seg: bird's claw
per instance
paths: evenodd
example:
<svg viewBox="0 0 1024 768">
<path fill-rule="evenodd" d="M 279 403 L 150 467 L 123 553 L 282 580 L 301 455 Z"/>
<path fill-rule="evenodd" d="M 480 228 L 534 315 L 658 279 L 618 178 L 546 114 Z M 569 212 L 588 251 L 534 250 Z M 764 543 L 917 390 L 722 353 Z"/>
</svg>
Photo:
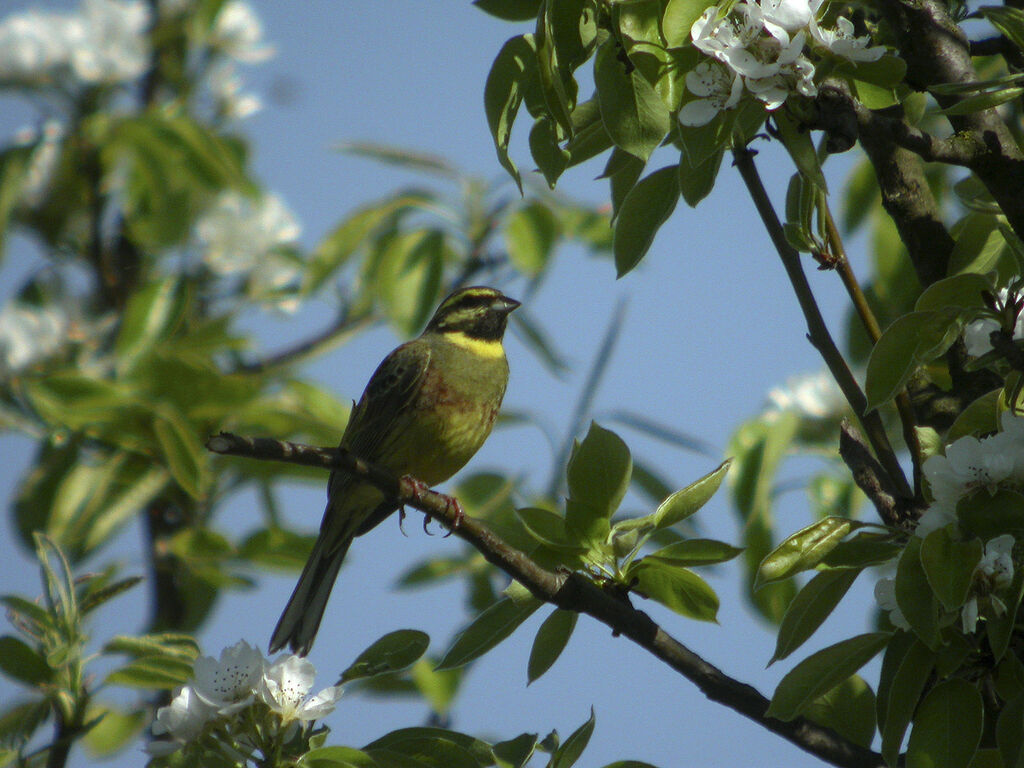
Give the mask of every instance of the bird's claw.
<svg viewBox="0 0 1024 768">
<path fill-rule="evenodd" d="M 466 515 L 460 503 L 456 498 L 449 496 L 444 496 L 446 513 L 452 517 L 450 527 L 445 537 L 450 536 L 459 526 Z M 429 486 L 411 475 L 404 475 L 401 480 L 409 487 L 411 498 L 417 502 L 422 502 L 425 493 L 431 490 Z M 429 535 L 428 524 L 431 518 L 426 514 L 423 523 L 424 532 Z"/>
</svg>

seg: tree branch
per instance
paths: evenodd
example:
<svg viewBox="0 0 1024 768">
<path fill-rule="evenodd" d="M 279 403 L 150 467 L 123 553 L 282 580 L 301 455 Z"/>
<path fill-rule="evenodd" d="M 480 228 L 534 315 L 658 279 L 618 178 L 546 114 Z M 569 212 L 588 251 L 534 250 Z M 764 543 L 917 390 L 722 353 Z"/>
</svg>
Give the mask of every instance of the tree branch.
<svg viewBox="0 0 1024 768">
<path fill-rule="evenodd" d="M 939 84 L 976 82 L 977 78 L 970 55 L 969 43 L 963 32 L 950 16 L 943 0 L 883 0 L 880 6 L 898 40 L 901 56 L 908 65 L 906 80 L 909 84 L 923 90 Z M 994 108 L 967 114 L 947 116 L 953 129 L 974 148 L 974 155 L 969 165 L 998 203 L 1017 235 L 1024 235 L 1024 155 L 1008 128 Z M 944 108 L 957 104 L 963 97 L 934 93 L 935 100 Z"/>
<path fill-rule="evenodd" d="M 556 573 L 541 567 L 523 552 L 508 545 L 481 522 L 470 517 L 456 518 L 457 512 L 449 497 L 429 490 L 423 491 L 411 477 L 396 478 L 343 449 L 320 448 L 264 438 L 248 438 L 222 432 L 207 441 L 207 448 L 215 453 L 319 467 L 328 470 L 340 469 L 365 479 L 403 505 L 418 509 L 453 530 L 455 534 L 473 546 L 491 563 L 525 586 L 538 598 L 564 609 L 589 615 L 607 625 L 617 634 L 628 637 L 695 684 L 710 699 L 734 710 L 804 750 L 834 765 L 849 768 L 876 768 L 884 765 L 880 755 L 844 739 L 832 731 L 802 717 L 786 722 L 765 716 L 769 701 L 754 688 L 730 677 L 671 637 L 645 613 L 633 607 L 629 602 L 610 595 L 580 573 Z"/>
<path fill-rule="evenodd" d="M 832 338 L 821 314 L 802 268 L 798 252 L 790 245 L 753 162 L 753 151 L 746 147 L 734 147 L 733 152 L 734 162 L 745 183 L 786 271 L 808 326 L 808 338 L 821 355 L 855 414 L 863 425 L 873 449 L 900 496 L 908 500 L 913 499 L 913 494 L 889 440 L 877 409 L 867 413 L 867 400 Z"/>
</svg>

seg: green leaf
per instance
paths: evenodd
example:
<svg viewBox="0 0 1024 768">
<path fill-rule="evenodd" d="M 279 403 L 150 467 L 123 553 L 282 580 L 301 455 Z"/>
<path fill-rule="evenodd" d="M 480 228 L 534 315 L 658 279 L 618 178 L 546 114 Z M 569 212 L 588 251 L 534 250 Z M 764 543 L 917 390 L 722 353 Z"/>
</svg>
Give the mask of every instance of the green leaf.
<svg viewBox="0 0 1024 768">
<path fill-rule="evenodd" d="M 1018 609 L 1024 596 L 1024 569 L 1016 568 L 1013 580 L 1005 595 L 1001 596 L 1006 608 L 1005 614 L 997 615 L 987 615 L 985 625 L 986 633 L 993 656 L 997 662 L 1003 658 L 1016 625 L 1016 618 L 1018 614 Z"/>
<path fill-rule="evenodd" d="M 717 540 L 697 538 L 679 541 L 646 555 L 644 559 L 651 558 L 674 566 L 689 567 L 707 565 L 725 562 L 734 558 L 743 552 L 743 548 L 738 548 Z"/>
<path fill-rule="evenodd" d="M 495 743 L 491 748 L 498 768 L 525 768 L 536 749 L 537 743 L 537 733 L 524 733 L 512 739 Z"/>
<path fill-rule="evenodd" d="M 1019 8 L 1008 6 L 982 6 L 977 9 L 989 22 L 1019 50 L 1024 51 L 1024 12 Z"/>
<path fill-rule="evenodd" d="M 103 654 L 126 654 L 137 658 L 166 656 L 170 658 L 192 662 L 199 656 L 199 648 L 194 638 L 186 634 L 166 632 L 164 633 L 153 633 L 135 636 L 115 636 L 103 646 Z"/>
<path fill-rule="evenodd" d="M 628 194 L 633 189 L 643 172 L 646 166 L 645 162 L 615 147 L 610 155 L 603 172 L 599 178 L 605 178 L 609 179 L 613 221 L 617 217 Z"/>
<path fill-rule="evenodd" d="M 354 679 L 370 677 L 400 671 L 410 666 L 423 656 L 429 646 L 430 637 L 420 630 L 404 629 L 391 632 L 381 637 L 359 655 L 355 661 L 342 673 L 338 684 L 344 684 Z"/>
<path fill-rule="evenodd" d="M 4 240 L 9 230 L 10 218 L 21 200 L 21 192 L 30 159 L 34 151 L 34 147 L 30 145 L 9 148 L 0 153 L 0 259 L 3 255 Z"/>
<path fill-rule="evenodd" d="M 543 0 L 473 0 L 473 5 L 485 12 L 506 21 L 522 21 L 531 20 L 537 17 Z"/>
<path fill-rule="evenodd" d="M 498 53 L 492 65 L 485 84 L 484 97 L 485 111 L 500 163 L 514 179 L 522 194 L 522 185 L 519 172 L 508 153 L 512 127 L 524 96 L 524 89 L 529 87 L 528 82 L 537 79 L 537 53 L 533 35 L 526 34 L 509 39 Z"/>
<path fill-rule="evenodd" d="M 9 677 L 34 688 L 50 681 L 53 675 L 53 671 L 44 657 L 20 639 L 10 635 L 0 636 L 0 670 Z"/>
<path fill-rule="evenodd" d="M 860 570 L 848 569 L 841 569 L 820 572 L 804 586 L 789 605 L 779 627 L 775 650 L 769 664 L 785 658 L 802 645 L 820 626 L 831 613 L 845 595 L 859 574 Z"/>
<path fill-rule="evenodd" d="M 448 713 L 456 698 L 463 675 L 463 669 L 452 669 L 441 671 L 435 669 L 436 660 L 432 661 L 427 658 L 422 658 L 413 666 L 410 675 L 416 689 L 429 704 L 433 712 L 442 716 Z"/>
<path fill-rule="evenodd" d="M 853 62 L 844 60 L 837 63 L 835 72 L 848 76 L 852 79 L 867 82 L 882 88 L 895 88 L 903 82 L 907 69 L 905 61 L 896 55 L 887 53 L 874 62 L 866 61 Z"/>
<path fill-rule="evenodd" d="M 884 719 L 880 710 L 880 721 L 882 740 L 882 754 L 889 766 L 896 765 L 905 732 L 913 716 L 925 687 L 935 666 L 935 654 L 919 640 L 914 639 L 900 661 L 886 691 Z M 882 692 L 880 687 L 880 701 Z"/>
<path fill-rule="evenodd" d="M 532 277 L 539 275 L 547 265 L 559 233 L 557 220 L 549 207 L 537 201 L 533 201 L 516 209 L 508 218 L 505 225 L 505 245 L 510 259 L 517 269 L 526 275 Z"/>
<path fill-rule="evenodd" d="M 662 28 L 667 47 L 672 48 L 683 46 L 691 41 L 691 27 L 700 17 L 707 6 L 704 0 L 667 0 L 662 20 Z"/>
<path fill-rule="evenodd" d="M 921 539 L 913 535 L 908 541 L 897 567 L 895 582 L 895 592 L 898 605 L 916 635 L 930 648 L 935 649 L 939 642 L 939 623 L 940 607 L 928 581 L 921 559 Z"/>
<path fill-rule="evenodd" d="M 379 768 L 377 764 L 370 755 L 354 748 L 342 746 L 327 746 L 313 749 L 302 755 L 297 764 L 303 768 Z"/>
<path fill-rule="evenodd" d="M 567 477 L 570 499 L 594 510 L 606 520 L 617 510 L 629 486 L 632 469 L 632 459 L 628 447 L 618 435 L 592 422 L 583 441 L 574 445 L 567 467 Z M 567 509 L 566 524 L 571 531 L 577 525 Z M 590 525 L 584 524 L 575 529 L 584 532 Z"/>
<path fill-rule="evenodd" d="M 553 768 L 571 768 L 579 759 L 586 747 L 593 733 L 595 725 L 595 715 L 592 707 L 589 719 L 572 733 L 553 754 L 549 766 Z"/>
<path fill-rule="evenodd" d="M 810 132 L 804 129 L 795 118 L 791 116 L 787 110 L 778 110 L 773 113 L 774 121 L 778 129 L 779 138 L 783 143 L 801 174 L 818 189 L 827 192 L 827 185 Z"/>
<path fill-rule="evenodd" d="M 681 157 L 678 166 L 678 182 L 681 195 L 688 205 L 695 208 L 702 200 L 710 194 L 714 187 L 724 154 L 724 148 L 719 148 L 712 156 L 695 166 L 690 163 L 689 156 L 685 151 L 681 153 Z"/>
<path fill-rule="evenodd" d="M 650 174 L 635 184 L 625 197 L 616 218 L 613 246 L 617 277 L 622 277 L 633 269 L 647 253 L 659 229 L 674 211 L 680 195 L 677 166 L 666 166 Z"/>
<path fill-rule="evenodd" d="M 630 564 L 624 579 L 626 583 L 631 583 L 635 580 L 634 590 L 682 615 L 702 621 L 716 621 L 719 602 L 717 595 L 703 579 L 689 569 L 666 562 L 644 558 Z"/>
<path fill-rule="evenodd" d="M 990 281 L 981 274 L 968 272 L 939 280 L 928 286 L 922 293 L 915 304 L 915 311 L 940 310 L 949 307 L 960 309 L 982 308 L 986 306 L 983 297 L 983 292 L 991 292 L 993 289 Z"/>
<path fill-rule="evenodd" d="M 888 562 L 902 552 L 903 547 L 891 534 L 885 533 L 861 532 L 850 539 L 840 543 L 822 559 L 821 564 L 829 568 L 852 568 L 859 569 Z"/>
<path fill-rule="evenodd" d="M 461 667 L 484 654 L 512 634 L 514 630 L 539 608 L 542 603 L 535 598 L 526 601 L 518 602 L 508 598 L 503 598 L 477 616 L 471 623 L 459 632 L 453 643 L 436 667 L 437 670 L 446 670 Z"/>
<path fill-rule="evenodd" d="M 197 436 L 182 419 L 175 415 L 165 412 L 155 417 L 152 426 L 159 448 L 174 479 L 181 488 L 194 498 L 200 498 L 204 490 L 204 481 L 205 451 Z"/>
<path fill-rule="evenodd" d="M 911 312 L 896 319 L 884 332 L 871 351 L 867 366 L 865 387 L 869 411 L 874 409 L 894 398 L 921 365 L 944 353 L 959 336 L 961 325 L 957 312 L 947 309 L 939 311 Z"/>
<path fill-rule="evenodd" d="M 957 504 L 957 516 L 966 536 L 976 536 L 985 542 L 1004 533 L 1010 533 L 1020 539 L 1024 533 L 1024 495 L 1008 489 L 999 489 L 993 495 L 983 488 L 959 500 Z"/>
<path fill-rule="evenodd" d="M 980 742 L 983 723 L 983 702 L 980 694 L 975 686 L 962 679 L 951 679 L 938 684 L 925 697 L 916 713 L 906 755 L 906 768 L 967 768 Z"/>
<path fill-rule="evenodd" d="M 956 418 L 946 434 L 945 442 L 951 444 L 963 436 L 982 434 L 998 431 L 999 425 L 999 403 L 1003 388 L 999 387 L 979 397 L 970 403 Z"/>
<path fill-rule="evenodd" d="M 869 685 L 858 675 L 854 675 L 811 703 L 806 710 L 806 716 L 811 720 L 832 729 L 848 740 L 863 747 L 870 747 L 876 730 L 875 711 L 875 696 Z"/>
<path fill-rule="evenodd" d="M 147 724 L 148 716 L 143 710 L 126 712 L 103 706 L 90 709 L 86 718 L 96 722 L 85 734 L 84 743 L 91 756 L 103 757 L 115 754 L 137 738 Z"/>
<path fill-rule="evenodd" d="M 389 756 L 394 754 L 413 759 L 409 766 L 439 768 L 477 768 L 490 762 L 490 745 L 472 736 L 440 728 L 410 727 L 390 732 L 362 748 L 376 758 L 379 753 Z"/>
<path fill-rule="evenodd" d="M 1002 759 L 1002 766 L 1010 766 L 1017 768 L 1021 765 L 1022 749 L 1024 745 L 1024 692 L 1019 692 L 1016 696 L 1006 701 L 999 715 L 996 726 L 996 740 Z"/>
<path fill-rule="evenodd" d="M 594 78 L 603 122 L 609 135 L 616 146 L 645 162 L 659 145 L 672 126 L 672 120 L 667 108 L 655 89 L 629 60 L 624 50 L 613 37 L 609 37 L 598 49 L 595 59 Z"/>
<path fill-rule="evenodd" d="M 952 105 L 941 110 L 942 115 L 964 115 L 986 110 L 1017 99 L 1024 94 L 1024 87 L 1006 87 L 968 97 Z"/>
<path fill-rule="evenodd" d="M 162 654 L 161 655 L 141 657 L 110 673 L 105 680 L 105 685 L 117 685 L 141 689 L 154 688 L 164 690 L 173 689 L 186 683 L 192 674 L 193 662 L 180 659 L 175 659 Z"/>
<path fill-rule="evenodd" d="M 624 530 L 648 528 L 663 529 L 671 527 L 690 517 L 708 502 L 717 491 L 732 464 L 732 459 L 727 459 L 714 470 L 686 487 L 668 496 L 651 515 L 626 520 L 617 524 L 615 528 Z"/>
<path fill-rule="evenodd" d="M 543 622 L 534 640 L 529 659 L 527 672 L 529 685 L 544 674 L 556 661 L 566 646 L 574 630 L 578 617 L 578 613 L 569 610 L 555 609 Z"/>
<path fill-rule="evenodd" d="M 570 152 L 560 146 L 558 130 L 553 122 L 544 115 L 535 121 L 530 131 L 529 138 L 529 144 L 532 156 L 551 190 L 555 188 L 557 180 L 569 165 L 571 158 Z"/>
<path fill-rule="evenodd" d="M 799 572 L 813 568 L 817 565 L 852 531 L 863 526 L 864 524 L 847 518 L 827 517 L 800 530 L 787 538 L 760 563 L 755 581 L 755 590 L 767 583 L 789 578 Z"/>
<path fill-rule="evenodd" d="M 954 232 L 956 239 L 949 263 L 948 272 L 950 276 L 969 274 L 983 275 L 995 268 L 1005 246 L 1006 241 L 998 227 L 998 218 L 992 214 L 972 212 L 957 223 Z"/>
<path fill-rule="evenodd" d="M 776 689 L 766 715 L 782 720 L 789 721 L 805 713 L 815 700 L 828 692 L 854 674 L 889 643 L 892 634 L 881 632 L 859 635 L 832 645 L 813 654 L 799 664 L 782 679 Z"/>
<path fill-rule="evenodd" d="M 922 565 L 929 584 L 936 597 L 940 600 L 947 611 L 955 612 L 964 604 L 971 586 L 973 573 L 983 554 L 983 543 L 977 538 L 964 542 L 955 540 L 946 526 L 931 532 L 922 542 L 920 554 Z"/>
</svg>

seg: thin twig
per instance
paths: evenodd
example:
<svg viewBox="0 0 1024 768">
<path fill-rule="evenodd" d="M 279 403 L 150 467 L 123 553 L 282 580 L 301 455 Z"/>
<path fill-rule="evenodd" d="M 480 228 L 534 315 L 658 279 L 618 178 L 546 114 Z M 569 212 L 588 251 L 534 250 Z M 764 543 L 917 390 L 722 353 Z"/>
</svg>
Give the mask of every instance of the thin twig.
<svg viewBox="0 0 1024 768">
<path fill-rule="evenodd" d="M 835 268 L 839 275 L 872 343 L 876 344 L 881 336 L 881 330 L 876 318 L 864 294 L 848 260 L 843 241 L 826 200 L 823 207 L 825 229 L 829 242 L 830 251 L 835 260 Z M 903 438 L 912 459 L 914 495 L 919 499 L 921 492 L 921 484 L 923 456 L 916 429 L 916 422 L 910 398 L 906 390 L 902 390 L 895 398 L 896 405 L 901 422 Z"/>
<path fill-rule="evenodd" d="M 692 682 L 710 699 L 726 706 L 828 763 L 849 768 L 880 768 L 884 762 L 879 754 L 846 740 L 834 732 L 802 717 L 786 722 L 766 716 L 769 701 L 753 687 L 730 677 L 669 635 L 645 613 L 633 607 L 629 602 L 608 594 L 581 573 L 555 573 L 542 567 L 521 551 L 509 545 L 478 520 L 467 516 L 457 517 L 457 506 L 446 495 L 419 489 L 411 478 L 396 478 L 346 451 L 333 448 L 319 448 L 263 438 L 247 438 L 222 432 L 208 440 L 207 447 L 216 453 L 320 467 L 326 470 L 340 469 L 364 478 L 403 505 L 418 509 L 449 528 L 474 547 L 491 563 L 528 588 L 535 597 L 564 609 L 589 615 L 610 627 L 615 633 L 629 638 Z"/>
<path fill-rule="evenodd" d="M 889 440 L 877 410 L 867 411 L 867 400 L 830 334 L 803 271 L 798 252 L 788 243 L 781 223 L 767 194 L 753 160 L 754 152 L 745 146 L 733 147 L 734 162 L 744 181 L 785 269 L 807 323 L 809 339 L 821 355 L 855 414 L 863 425 L 869 441 L 878 458 L 902 498 L 911 499 L 913 494 Z"/>
</svg>

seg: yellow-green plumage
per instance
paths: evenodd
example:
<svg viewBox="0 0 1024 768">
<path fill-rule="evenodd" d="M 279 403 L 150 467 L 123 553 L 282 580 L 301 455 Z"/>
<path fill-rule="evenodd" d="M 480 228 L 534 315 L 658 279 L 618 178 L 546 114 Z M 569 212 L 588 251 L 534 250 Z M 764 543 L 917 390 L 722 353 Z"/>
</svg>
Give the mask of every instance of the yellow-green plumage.
<svg viewBox="0 0 1024 768">
<path fill-rule="evenodd" d="M 504 394 L 509 371 L 502 344 L 508 315 L 519 304 L 491 288 L 473 287 L 456 291 L 442 302 L 423 334 L 393 350 L 378 367 L 352 413 L 340 446 L 398 476 L 410 475 L 431 486 L 445 481 L 466 464 L 490 434 Z M 301 656 L 309 652 L 334 582 L 351 540 L 374 527 L 398 507 L 377 489 L 342 472 L 333 472 L 329 481 L 327 506 L 316 543 L 296 587 L 270 641 L 271 654 L 286 645 Z"/>
</svg>

